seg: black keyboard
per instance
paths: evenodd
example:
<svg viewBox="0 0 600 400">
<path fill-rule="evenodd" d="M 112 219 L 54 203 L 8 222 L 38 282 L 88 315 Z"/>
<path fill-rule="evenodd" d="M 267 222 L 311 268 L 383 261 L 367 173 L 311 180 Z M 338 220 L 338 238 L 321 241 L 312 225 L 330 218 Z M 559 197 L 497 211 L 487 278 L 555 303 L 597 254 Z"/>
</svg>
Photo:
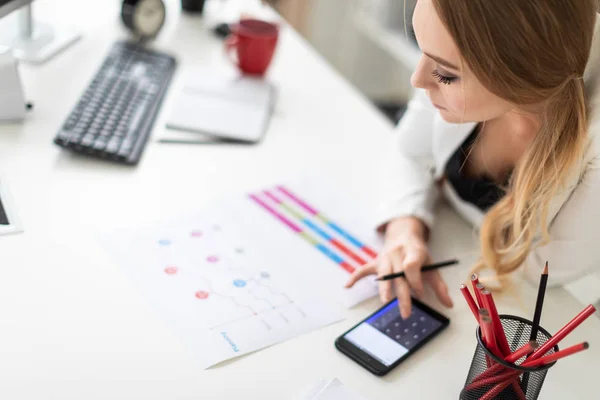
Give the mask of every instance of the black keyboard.
<svg viewBox="0 0 600 400">
<path fill-rule="evenodd" d="M 137 164 L 144 149 L 163 98 L 176 67 L 175 59 L 168 55 L 143 48 L 131 43 L 118 42 L 112 48 L 99 70 L 56 136 L 54 142 L 60 146 L 79 153 L 127 164 Z"/>
</svg>

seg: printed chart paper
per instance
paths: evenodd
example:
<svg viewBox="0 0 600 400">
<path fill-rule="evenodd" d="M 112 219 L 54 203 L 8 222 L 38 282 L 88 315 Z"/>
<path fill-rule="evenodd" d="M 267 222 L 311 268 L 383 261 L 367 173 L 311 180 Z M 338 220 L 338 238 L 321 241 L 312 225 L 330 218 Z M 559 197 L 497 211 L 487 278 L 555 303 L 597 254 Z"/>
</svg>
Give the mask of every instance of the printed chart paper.
<svg viewBox="0 0 600 400">
<path fill-rule="evenodd" d="M 373 240 L 358 239 L 354 229 L 347 229 L 353 218 L 345 218 L 335 213 L 323 212 L 316 208 L 316 203 L 325 204 L 307 187 L 275 186 L 231 197 L 204 208 L 200 214 L 149 228 L 115 232 L 103 240 L 108 251 L 125 270 L 132 280 L 144 293 L 159 313 L 187 343 L 205 368 L 220 362 L 273 344 L 332 323 L 342 318 L 335 303 L 350 306 L 375 295 L 378 289 L 372 279 L 360 281 L 354 289 L 344 289 L 343 285 L 352 271 L 375 256 L 378 244 Z"/>
</svg>

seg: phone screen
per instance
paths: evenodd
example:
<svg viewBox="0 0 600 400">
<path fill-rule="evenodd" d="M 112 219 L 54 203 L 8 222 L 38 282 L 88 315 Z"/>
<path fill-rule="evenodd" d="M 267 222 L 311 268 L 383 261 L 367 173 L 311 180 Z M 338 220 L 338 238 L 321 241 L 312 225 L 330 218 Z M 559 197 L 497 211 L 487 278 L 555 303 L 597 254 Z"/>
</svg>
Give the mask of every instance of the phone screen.
<svg viewBox="0 0 600 400">
<path fill-rule="evenodd" d="M 444 323 L 430 315 L 413 302 L 412 315 L 406 320 L 401 317 L 396 299 L 345 334 L 343 338 L 387 367 L 392 365 L 413 348 L 437 332 L 443 327 Z"/>
</svg>

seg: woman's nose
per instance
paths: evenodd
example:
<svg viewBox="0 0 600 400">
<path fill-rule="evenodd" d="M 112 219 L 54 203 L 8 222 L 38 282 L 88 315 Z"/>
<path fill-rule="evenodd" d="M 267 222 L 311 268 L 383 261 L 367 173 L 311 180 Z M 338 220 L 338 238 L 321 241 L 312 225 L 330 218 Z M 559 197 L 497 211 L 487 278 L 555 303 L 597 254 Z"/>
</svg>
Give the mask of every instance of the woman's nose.
<svg viewBox="0 0 600 400">
<path fill-rule="evenodd" d="M 426 56 L 422 55 L 416 68 L 411 77 L 410 81 L 412 86 L 416 88 L 431 90 L 437 87 L 437 83 L 428 68 L 433 68 L 428 66 L 428 60 Z"/>
</svg>

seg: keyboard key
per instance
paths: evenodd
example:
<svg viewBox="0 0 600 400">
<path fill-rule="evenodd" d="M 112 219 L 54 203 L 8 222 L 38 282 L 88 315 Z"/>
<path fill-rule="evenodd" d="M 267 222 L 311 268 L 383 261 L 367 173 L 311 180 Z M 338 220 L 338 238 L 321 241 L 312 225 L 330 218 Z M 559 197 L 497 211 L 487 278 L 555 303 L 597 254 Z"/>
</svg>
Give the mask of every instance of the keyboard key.
<svg viewBox="0 0 600 400">
<path fill-rule="evenodd" d="M 107 140 L 106 140 L 103 138 L 99 138 L 97 139 L 96 139 L 93 145 L 93 148 L 98 151 L 104 151 L 106 148 L 107 144 Z"/>
<path fill-rule="evenodd" d="M 118 151 L 120 147 L 121 143 L 121 139 L 116 137 L 114 137 L 109 140 L 105 150 L 107 153 L 116 154 Z"/>
<path fill-rule="evenodd" d="M 76 127 L 70 132 L 72 132 L 72 136 L 73 138 L 76 137 L 78 138 L 83 136 L 84 132 L 85 132 L 83 128 L 80 128 Z"/>
<path fill-rule="evenodd" d="M 82 146 L 87 147 L 91 147 L 95 140 L 95 136 L 94 135 L 90 135 L 88 134 L 83 137 L 80 143 Z"/>
<path fill-rule="evenodd" d="M 57 135 L 55 139 L 55 140 L 64 144 L 65 144 L 70 141 L 71 134 L 70 132 L 63 130 L 61 130 Z"/>
</svg>

